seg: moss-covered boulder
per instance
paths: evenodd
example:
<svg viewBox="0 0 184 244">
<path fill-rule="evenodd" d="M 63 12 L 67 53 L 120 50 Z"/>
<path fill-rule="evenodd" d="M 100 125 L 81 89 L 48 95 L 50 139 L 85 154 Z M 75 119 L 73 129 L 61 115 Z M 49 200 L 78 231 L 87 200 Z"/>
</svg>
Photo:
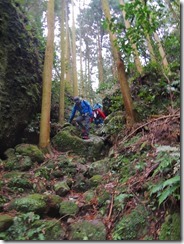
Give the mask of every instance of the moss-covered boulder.
<svg viewBox="0 0 184 244">
<path fill-rule="evenodd" d="M 48 211 L 48 206 L 47 204 L 48 198 L 46 195 L 38 194 L 29 194 L 29 195 L 15 199 L 11 202 L 8 208 L 11 210 L 12 209 L 14 209 L 21 212 L 32 212 L 42 214 L 46 212 L 47 209 Z"/>
<path fill-rule="evenodd" d="M 64 196 L 70 191 L 70 187 L 68 185 L 66 181 L 61 181 L 63 182 L 59 182 L 54 185 L 54 190 L 56 193 L 58 195 L 63 197 Z"/>
<path fill-rule="evenodd" d="M 41 219 L 39 215 L 32 212 L 26 212 L 28 213 L 23 213 L 18 215 L 14 217 L 12 225 L 0 235 L 1 236 L 3 236 L 3 240 L 8 241 L 39 241 L 54 241 L 63 240 L 65 237 L 65 231 L 59 220 L 54 218 L 52 219 Z"/>
<path fill-rule="evenodd" d="M 164 241 L 181 241 L 181 221 L 180 214 L 178 213 L 173 213 L 175 214 L 171 214 L 167 216 L 166 216 L 165 220 L 161 227 L 159 235 L 159 240 Z"/>
<path fill-rule="evenodd" d="M 4 231 L 10 227 L 13 223 L 13 217 L 7 214 L 2 214 L 4 215 L 0 215 L 0 231 Z"/>
<path fill-rule="evenodd" d="M 96 175 L 92 176 L 89 180 L 91 186 L 94 187 L 98 186 L 99 184 L 103 182 L 103 177 L 100 175 Z"/>
<path fill-rule="evenodd" d="M 78 205 L 74 202 L 70 201 L 64 201 L 62 202 L 61 202 L 59 210 L 60 215 L 63 216 L 74 216 L 78 213 L 79 209 Z"/>
<path fill-rule="evenodd" d="M 33 162 L 35 162 L 42 163 L 44 160 L 44 155 L 42 151 L 35 145 L 29 144 L 20 144 L 15 147 L 15 153 L 17 153 L 25 156 L 29 156 Z"/>
<path fill-rule="evenodd" d="M 104 121 L 104 125 L 100 128 L 97 130 L 96 134 L 100 136 L 100 135 L 104 135 L 108 136 L 115 134 L 116 134 L 120 131 L 121 131 L 126 122 L 125 121 L 125 116 L 123 112 L 121 111 L 116 111 L 118 112 L 114 112 L 107 116 Z M 112 144 L 113 142 L 109 136 L 109 140 Z M 113 137 L 112 138 L 113 140 Z"/>
<path fill-rule="evenodd" d="M 83 220 L 85 221 L 78 221 L 75 223 L 71 224 L 71 230 L 69 236 L 69 240 L 72 241 L 105 241 L 106 239 L 106 230 L 105 226 L 102 221 L 98 220 L 89 221 Z"/>
<path fill-rule="evenodd" d="M 13 157 L 11 157 L 4 161 L 4 166 L 5 170 L 13 170 L 28 171 L 33 165 L 31 158 L 28 156 L 16 155 Z"/>
<path fill-rule="evenodd" d="M 40 166 L 39 168 L 35 169 L 34 174 L 36 176 L 42 177 L 48 180 L 50 179 L 50 175 L 52 170 L 51 169 L 46 167 L 47 166 Z"/>
<path fill-rule="evenodd" d="M 142 205 L 138 205 L 137 207 L 128 214 L 125 216 L 123 215 L 122 219 L 118 222 L 115 225 L 113 232 L 112 231 L 113 240 L 138 240 L 147 233 L 148 228 L 149 224 L 147 218 L 149 214 Z"/>
<path fill-rule="evenodd" d="M 25 178 L 18 177 L 15 177 L 11 178 L 7 184 L 7 186 L 13 189 L 19 188 L 22 189 L 33 189 L 33 183 L 29 180 Z"/>
<path fill-rule="evenodd" d="M 46 220 L 47 219 L 43 220 L 38 220 L 33 223 L 31 228 L 37 230 L 40 229 L 40 233 L 36 233 L 36 230 L 34 235 L 34 240 L 36 240 L 40 241 L 40 236 L 41 232 L 44 232 L 44 234 L 42 234 L 43 240 L 48 241 L 56 241 L 63 240 L 65 236 L 65 231 L 60 222 L 56 219 Z"/>
<path fill-rule="evenodd" d="M 48 209 L 49 209 L 47 213 L 48 215 L 52 217 L 53 216 L 54 216 L 58 217 L 60 204 L 62 202 L 62 198 L 58 195 L 52 194 L 48 194 Z"/>
<path fill-rule="evenodd" d="M 65 128 L 55 135 L 52 139 L 52 143 L 54 147 L 58 150 L 63 152 L 70 151 L 74 152 L 76 154 L 93 161 L 98 159 L 102 157 L 102 152 L 104 147 L 104 143 L 102 139 L 100 137 L 94 136 L 94 135 L 89 138 L 91 139 L 85 140 L 81 139 L 77 134 L 72 132 L 74 131 L 73 126 L 70 126 Z"/>
<path fill-rule="evenodd" d="M 89 175 L 89 177 L 93 177 L 95 175 L 102 175 L 107 173 L 110 169 L 110 167 L 109 158 L 104 158 L 104 159 L 96 161 L 90 164 L 87 170 L 86 175 Z"/>
<path fill-rule="evenodd" d="M 86 191 L 83 195 L 84 199 L 88 205 L 89 203 L 90 205 L 91 200 L 95 198 L 96 195 L 95 194 L 94 190 L 90 190 Z"/>
<path fill-rule="evenodd" d="M 72 190 L 79 192 L 84 192 L 91 188 L 88 178 L 84 177 L 83 173 L 78 173 L 76 176 L 74 181 L 71 187 Z"/>
</svg>

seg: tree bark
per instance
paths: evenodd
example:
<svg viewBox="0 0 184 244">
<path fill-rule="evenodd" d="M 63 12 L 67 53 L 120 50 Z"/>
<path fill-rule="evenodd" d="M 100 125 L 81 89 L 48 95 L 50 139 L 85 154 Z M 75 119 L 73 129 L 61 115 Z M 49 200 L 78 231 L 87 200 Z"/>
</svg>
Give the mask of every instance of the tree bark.
<svg viewBox="0 0 184 244">
<path fill-rule="evenodd" d="M 49 145 L 50 141 L 50 121 L 51 101 L 51 94 L 52 74 L 53 61 L 54 43 L 54 0 L 50 0 L 48 1 L 47 12 L 47 21 L 48 31 L 46 48 L 45 55 L 44 63 L 43 78 L 43 84 L 42 99 L 41 116 L 40 127 L 40 131 L 39 144 L 40 148 L 45 148 Z"/>
<path fill-rule="evenodd" d="M 65 75 L 66 71 L 65 66 L 65 55 L 66 51 L 65 40 L 65 21 L 65 0 L 62 0 L 61 9 L 61 36 L 60 41 L 61 39 L 61 68 L 60 91 L 59 111 L 59 122 L 61 125 L 64 124 L 64 106 L 65 88 Z"/>
<path fill-rule="evenodd" d="M 72 55 L 73 53 L 72 57 L 73 63 L 72 61 L 73 65 L 73 94 L 74 96 L 78 96 L 78 82 L 77 75 L 76 58 L 76 31 L 75 27 L 74 10 L 74 1 L 72 0 L 72 44 L 73 50 Z"/>
<path fill-rule="evenodd" d="M 161 60 L 164 67 L 165 68 L 167 69 L 168 67 L 168 63 L 165 52 L 162 45 L 159 37 L 157 33 L 155 31 L 154 33 L 154 37 L 155 39 L 158 44 L 159 52 L 162 59 L 163 60 Z"/>
<path fill-rule="evenodd" d="M 120 86 L 124 104 L 125 109 L 126 113 L 126 122 L 128 126 L 132 126 L 135 122 L 135 117 L 133 108 L 133 104 L 132 100 L 129 85 L 126 76 L 125 72 L 124 63 L 122 59 L 121 60 L 121 55 L 117 47 L 115 46 L 116 38 L 115 34 L 114 34 L 108 29 L 111 43 L 113 56 L 116 63 L 119 82 L 120 82 Z M 108 0 L 101 0 L 102 6 L 105 16 L 108 21 L 110 21 L 111 17 L 109 5 Z"/>
</svg>

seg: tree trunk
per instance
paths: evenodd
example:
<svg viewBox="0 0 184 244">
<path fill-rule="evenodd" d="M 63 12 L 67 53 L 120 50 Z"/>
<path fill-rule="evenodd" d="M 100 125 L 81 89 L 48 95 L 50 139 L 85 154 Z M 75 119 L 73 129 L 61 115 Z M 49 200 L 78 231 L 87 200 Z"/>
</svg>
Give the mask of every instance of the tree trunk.
<svg viewBox="0 0 184 244">
<path fill-rule="evenodd" d="M 97 36 L 98 50 L 98 65 L 99 81 L 99 85 L 104 82 L 103 71 L 103 61 L 102 52 L 102 48 L 100 38 L 100 34 L 99 32 Z"/>
<path fill-rule="evenodd" d="M 155 31 L 154 33 L 154 37 L 157 43 L 158 43 L 159 51 L 160 55 L 162 59 L 162 63 L 165 69 L 169 68 L 168 67 L 168 63 L 165 52 L 163 48 L 159 37 L 157 33 Z"/>
<path fill-rule="evenodd" d="M 45 148 L 49 146 L 50 140 L 50 121 L 51 101 L 51 94 L 52 74 L 53 61 L 54 43 L 54 0 L 50 0 L 48 1 L 47 12 L 47 21 L 48 31 L 46 48 L 45 55 L 44 64 L 43 77 L 43 81 L 42 102 L 41 113 L 40 130 L 39 145 L 41 148 Z"/>
<path fill-rule="evenodd" d="M 69 33 L 68 16 L 68 8 L 67 5 L 65 9 L 66 11 L 65 17 L 66 19 L 66 39 L 65 46 L 66 56 L 65 54 L 66 58 L 66 84 L 65 84 L 70 92 L 73 93 L 72 90 L 73 90 L 73 86 L 71 78 L 71 72 L 70 51 L 70 42 L 71 44 Z"/>
<path fill-rule="evenodd" d="M 80 34 L 80 96 L 82 96 L 83 98 L 84 94 L 84 83 L 83 70 L 82 55 L 82 31 L 81 29 L 83 25 L 81 18 L 80 21 L 80 28 L 79 26 L 80 30 L 79 28 Z M 82 11 L 80 6 L 81 2 L 80 0 L 79 3 L 79 9 L 80 13 Z"/>
<path fill-rule="evenodd" d="M 72 57 L 73 63 L 72 61 L 73 65 L 73 94 L 74 96 L 78 96 L 78 84 L 77 75 L 76 58 L 76 31 L 75 27 L 74 10 L 74 1 L 72 0 L 72 44 L 73 50 L 72 55 L 73 53 Z"/>
<path fill-rule="evenodd" d="M 59 122 L 60 124 L 64 124 L 64 107 L 65 83 L 65 72 L 66 74 L 65 65 L 65 52 L 66 54 L 65 48 L 66 50 L 65 43 L 65 9 L 65 0 L 62 0 L 61 9 L 61 39 L 60 37 L 61 43 L 61 68 L 60 91 L 59 111 Z"/>
<path fill-rule="evenodd" d="M 113 35 L 109 28 L 109 33 L 112 49 L 113 56 L 117 66 L 118 76 L 119 81 L 124 104 L 126 113 L 126 122 L 128 126 L 132 126 L 133 125 L 135 121 L 135 117 L 133 109 L 133 104 L 131 96 L 130 91 L 129 85 L 127 80 L 126 77 L 125 71 L 124 64 L 123 60 L 121 59 L 121 55 L 117 48 L 114 44 L 116 41 L 116 37 L 114 33 Z M 110 21 L 111 17 L 110 12 L 108 0 L 101 0 L 104 13 L 107 20 Z"/>
<path fill-rule="evenodd" d="M 151 61 L 154 63 L 156 63 L 156 59 L 153 48 L 151 42 L 151 40 L 149 34 L 147 34 L 146 37 L 148 48 L 150 55 Z"/>
</svg>

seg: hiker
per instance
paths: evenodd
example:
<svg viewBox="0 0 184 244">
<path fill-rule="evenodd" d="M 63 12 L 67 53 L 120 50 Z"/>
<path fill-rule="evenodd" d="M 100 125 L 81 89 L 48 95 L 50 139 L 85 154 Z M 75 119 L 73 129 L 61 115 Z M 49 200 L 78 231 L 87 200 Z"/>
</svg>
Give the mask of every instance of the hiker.
<svg viewBox="0 0 184 244">
<path fill-rule="evenodd" d="M 94 103 L 93 109 L 98 109 L 98 108 L 102 110 L 102 105 L 100 103 L 96 103 L 95 105 Z"/>
<path fill-rule="evenodd" d="M 93 117 L 91 121 L 92 122 L 94 121 L 95 124 L 98 129 L 99 125 L 102 125 L 104 121 L 104 120 L 106 117 L 102 110 L 101 111 L 102 105 L 100 107 L 100 103 L 99 105 L 98 103 L 94 105 L 93 110 Z"/>
<path fill-rule="evenodd" d="M 81 99 L 78 96 L 74 97 L 75 106 L 74 104 L 69 120 L 69 123 L 71 123 L 76 113 L 77 110 L 80 114 L 76 119 L 76 121 L 82 131 L 82 138 L 85 139 L 89 139 L 89 131 L 90 121 L 93 116 L 93 112 L 91 107 L 88 101 Z"/>
</svg>

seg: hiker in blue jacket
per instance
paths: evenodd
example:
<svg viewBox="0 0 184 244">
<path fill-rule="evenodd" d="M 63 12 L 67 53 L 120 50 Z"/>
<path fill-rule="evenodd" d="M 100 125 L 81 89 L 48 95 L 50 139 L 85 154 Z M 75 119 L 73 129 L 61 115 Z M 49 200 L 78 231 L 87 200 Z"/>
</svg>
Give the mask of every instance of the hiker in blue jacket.
<svg viewBox="0 0 184 244">
<path fill-rule="evenodd" d="M 77 125 L 78 124 L 82 131 L 82 138 L 85 139 L 89 139 L 89 132 L 90 124 L 90 120 L 93 116 L 93 112 L 91 107 L 89 103 L 85 100 L 80 99 L 77 95 L 74 99 L 75 105 L 74 105 L 69 119 L 69 123 L 71 123 L 77 111 L 81 114 L 76 118 Z"/>
</svg>

